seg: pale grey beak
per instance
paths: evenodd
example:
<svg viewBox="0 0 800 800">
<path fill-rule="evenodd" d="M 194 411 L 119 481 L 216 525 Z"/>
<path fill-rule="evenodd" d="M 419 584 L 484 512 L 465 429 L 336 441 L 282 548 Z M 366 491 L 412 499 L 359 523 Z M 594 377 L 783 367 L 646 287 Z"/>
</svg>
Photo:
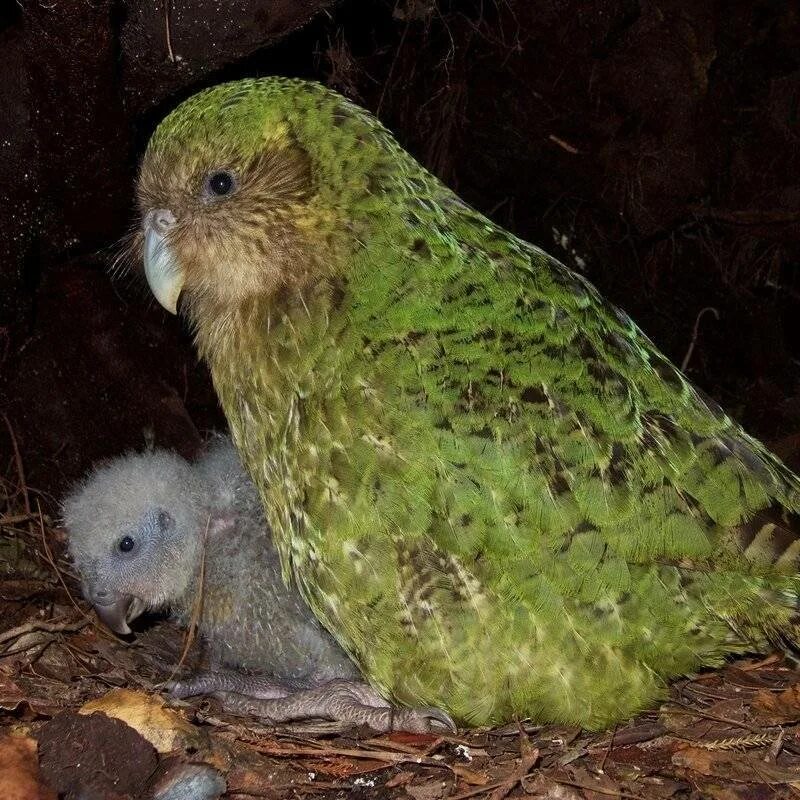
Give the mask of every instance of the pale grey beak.
<svg viewBox="0 0 800 800">
<path fill-rule="evenodd" d="M 94 609 L 101 622 L 113 631 L 124 636 L 132 632 L 128 624 L 137 618 L 144 610 L 144 603 L 137 597 L 125 594 L 121 595 L 113 595 L 106 600 L 95 599 Z"/>
<path fill-rule="evenodd" d="M 184 282 L 184 274 L 168 243 L 167 234 L 176 221 L 172 212 L 167 209 L 155 209 L 148 212 L 143 221 L 144 245 L 144 265 L 145 275 L 150 288 L 158 302 L 170 313 L 176 314 L 178 301 Z"/>
</svg>

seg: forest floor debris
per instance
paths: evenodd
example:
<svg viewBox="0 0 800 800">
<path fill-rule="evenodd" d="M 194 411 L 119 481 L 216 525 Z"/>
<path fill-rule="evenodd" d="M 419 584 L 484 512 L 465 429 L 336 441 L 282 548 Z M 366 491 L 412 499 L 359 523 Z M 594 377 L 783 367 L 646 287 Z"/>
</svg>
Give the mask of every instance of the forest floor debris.
<svg viewBox="0 0 800 800">
<path fill-rule="evenodd" d="M 65 796 L 136 798 L 168 796 L 168 788 L 183 780 L 204 788 L 210 798 L 374 796 L 418 800 L 501 800 L 524 796 L 571 800 L 712 798 L 716 800 L 759 800 L 763 798 L 800 798 L 800 668 L 779 654 L 743 659 L 675 683 L 663 705 L 603 734 L 562 726 L 537 726 L 525 721 L 490 730 L 462 731 L 456 736 L 394 734 L 381 736 L 329 722 L 273 727 L 223 713 L 215 700 L 174 701 L 160 690 L 180 659 L 185 635 L 166 620 L 144 619 L 130 642 L 116 638 L 95 621 L 64 555 L 64 532 L 39 507 L 47 501 L 15 485 L 15 480 L 3 479 L 0 505 L 0 751 L 10 754 L 0 767 L 3 797 L 53 797 L 52 788 Z M 188 652 L 187 667 L 197 663 L 198 647 Z"/>
</svg>

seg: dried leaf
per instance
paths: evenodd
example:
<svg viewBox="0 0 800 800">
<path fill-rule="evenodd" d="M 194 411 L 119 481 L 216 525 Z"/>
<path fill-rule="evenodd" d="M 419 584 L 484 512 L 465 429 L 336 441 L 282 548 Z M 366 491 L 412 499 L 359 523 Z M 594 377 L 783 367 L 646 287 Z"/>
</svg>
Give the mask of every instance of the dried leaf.
<svg viewBox="0 0 800 800">
<path fill-rule="evenodd" d="M 721 778 L 731 781 L 748 783 L 791 784 L 800 786 L 800 769 L 788 769 L 756 759 L 746 754 L 721 751 L 711 751 L 695 747 L 690 747 L 675 753 L 672 758 L 673 765 L 687 768 L 704 775 Z"/>
<path fill-rule="evenodd" d="M 404 786 L 412 781 L 415 777 L 415 773 L 410 771 L 401 771 L 389 778 L 384 785 L 385 788 L 395 788 Z"/>
<path fill-rule="evenodd" d="M 381 761 L 371 760 L 357 760 L 344 757 L 338 757 L 331 760 L 323 761 L 303 760 L 304 767 L 309 771 L 334 777 L 340 779 L 348 778 L 377 771 L 387 768 L 387 764 Z"/>
<path fill-rule="evenodd" d="M 58 712 L 60 708 L 52 702 L 35 698 L 27 697 L 20 687 L 0 670 L 0 709 L 8 711 L 17 711 L 25 704 L 35 715 L 50 716 Z"/>
<path fill-rule="evenodd" d="M 441 800 L 448 788 L 448 783 L 440 780 L 432 780 L 425 783 L 415 785 L 411 784 L 404 786 L 406 793 L 416 800 Z"/>
<path fill-rule="evenodd" d="M 703 797 L 712 800 L 773 800 L 776 796 L 775 790 L 766 784 L 752 785 L 733 784 L 725 785 L 709 782 L 704 783 L 698 783 L 698 787 L 701 791 Z"/>
<path fill-rule="evenodd" d="M 559 783 L 539 772 L 534 776 L 529 776 L 523 783 L 523 787 L 526 793 L 534 796 L 539 800 L 582 800 L 582 796 L 576 788 L 568 785 Z"/>
<path fill-rule="evenodd" d="M 457 777 L 466 784 L 476 786 L 482 786 L 486 785 L 490 782 L 488 776 L 483 773 L 477 772 L 459 764 L 455 764 L 452 768 Z"/>
<path fill-rule="evenodd" d="M 796 684 L 779 693 L 762 690 L 758 691 L 753 700 L 752 706 L 757 715 L 758 719 L 769 724 L 784 724 L 800 720 L 800 684 Z"/>
<path fill-rule="evenodd" d="M 56 800 L 56 793 L 46 787 L 40 782 L 37 755 L 37 745 L 34 739 L 23 737 L 5 736 L 0 739 L 0 796 L 5 800 Z"/>
<path fill-rule="evenodd" d="M 26 699 L 23 693 L 16 683 L 1 673 L 0 674 L 0 709 L 12 711 L 18 708 L 21 703 L 25 702 Z"/>
<path fill-rule="evenodd" d="M 595 770 L 591 771 L 581 766 L 573 766 L 566 772 L 573 779 L 569 782 L 578 785 L 582 794 L 586 800 L 607 800 L 611 798 L 620 796 L 620 785 L 608 775 Z"/>
<path fill-rule="evenodd" d="M 402 731 L 395 731 L 384 736 L 391 741 L 396 743 L 413 747 L 424 751 L 439 738 L 437 735 L 426 733 L 414 733 Z"/>
<path fill-rule="evenodd" d="M 200 749 L 207 744 L 207 737 L 205 733 L 185 720 L 178 712 L 165 706 L 165 700 L 158 696 L 125 689 L 115 689 L 98 699 L 88 702 L 80 709 L 79 713 L 86 714 L 101 712 L 112 718 L 120 719 L 138 732 L 154 746 L 160 754 L 189 747 Z"/>
</svg>

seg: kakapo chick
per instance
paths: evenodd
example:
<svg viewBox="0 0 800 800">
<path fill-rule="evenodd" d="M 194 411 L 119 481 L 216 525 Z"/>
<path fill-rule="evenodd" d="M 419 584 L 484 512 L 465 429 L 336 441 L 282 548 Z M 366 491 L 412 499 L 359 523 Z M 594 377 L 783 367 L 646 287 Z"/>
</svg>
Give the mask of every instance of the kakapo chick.
<svg viewBox="0 0 800 800">
<path fill-rule="evenodd" d="M 127 454 L 97 467 L 63 504 L 64 523 L 69 533 L 69 551 L 82 579 L 83 591 L 102 621 L 118 634 L 130 633 L 129 623 L 146 610 L 168 609 L 181 624 L 188 625 L 198 602 L 202 603 L 197 625 L 215 670 L 172 685 L 179 696 L 223 691 L 231 709 L 257 713 L 277 721 L 317 716 L 367 724 L 376 729 L 428 730 L 432 719 L 449 726 L 451 721 L 434 709 L 393 709 L 365 684 L 352 661 L 316 619 L 296 590 L 287 588 L 282 579 L 278 556 L 255 488 L 246 475 L 229 437 L 216 437 L 194 465 L 168 450 Z M 258 676 L 216 669 L 220 667 L 258 670 Z"/>
</svg>

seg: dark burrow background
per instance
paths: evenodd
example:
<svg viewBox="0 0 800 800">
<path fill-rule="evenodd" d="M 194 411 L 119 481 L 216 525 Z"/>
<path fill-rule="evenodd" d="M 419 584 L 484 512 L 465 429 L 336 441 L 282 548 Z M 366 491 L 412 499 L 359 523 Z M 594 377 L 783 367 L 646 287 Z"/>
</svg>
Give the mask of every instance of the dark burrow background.
<svg viewBox="0 0 800 800">
<path fill-rule="evenodd" d="M 225 426 L 212 389 L 183 324 L 156 306 L 138 273 L 112 276 L 116 244 L 136 222 L 132 188 L 139 158 L 158 119 L 196 89 L 227 79 L 276 73 L 320 80 L 375 112 L 406 147 L 476 208 L 580 270 L 633 318 L 691 378 L 796 468 L 800 467 L 800 4 L 795 0 L 470 0 L 5 0 L 0 2 L 0 798 L 52 798 L 35 771 L 64 798 L 153 798 L 153 786 L 193 760 L 226 777 L 229 798 L 378 796 L 387 800 L 496 800 L 523 794 L 560 800 L 602 800 L 607 797 L 742 800 L 796 797 L 800 773 L 800 672 L 778 655 L 742 661 L 674 684 L 668 703 L 607 734 L 529 725 L 443 737 L 371 737 L 367 731 L 280 730 L 228 717 L 202 700 L 179 712 L 159 707 L 161 682 L 180 665 L 183 634 L 166 622 L 141 624 L 134 642 L 121 642 L 93 622 L 64 554 L 64 533 L 58 527 L 58 499 L 95 461 L 150 442 L 192 456 L 209 430 Z M 108 715 L 78 716 L 88 701 Z"/>
<path fill-rule="evenodd" d="M 605 294 L 626 309 L 678 365 L 687 354 L 700 311 L 712 307 L 701 319 L 687 372 L 744 424 L 797 464 L 800 404 L 800 5 L 783 0 L 752 2 L 588 0 L 437 2 L 433 0 L 326 1 L 322 0 L 186 0 L 123 2 L 119 0 L 26 0 L 0 9 L 0 405 L 15 433 L 31 487 L 56 496 L 97 459 L 144 443 L 145 435 L 190 455 L 205 429 L 223 425 L 212 391 L 180 322 L 155 307 L 139 276 L 109 278 L 115 243 L 133 223 L 132 185 L 143 146 L 160 117 L 201 86 L 245 75 L 285 74 L 322 80 L 378 114 L 410 151 L 479 209 L 525 238 L 542 245 L 587 275 Z M 5 425 L 0 427 L 0 469 L 10 466 L 11 440 Z"/>
</svg>

